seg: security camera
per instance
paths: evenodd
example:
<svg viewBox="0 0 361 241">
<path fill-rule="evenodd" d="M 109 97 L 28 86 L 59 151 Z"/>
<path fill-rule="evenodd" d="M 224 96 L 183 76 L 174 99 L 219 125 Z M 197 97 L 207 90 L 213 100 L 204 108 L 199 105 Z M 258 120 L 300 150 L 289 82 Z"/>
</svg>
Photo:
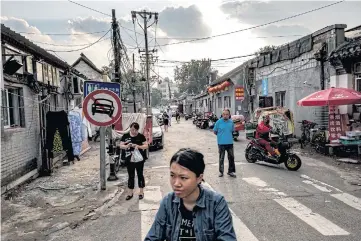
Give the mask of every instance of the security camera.
<svg viewBox="0 0 361 241">
<path fill-rule="evenodd" d="M 304 85 L 308 84 L 307 83 L 307 80 L 303 82 Z"/>
</svg>

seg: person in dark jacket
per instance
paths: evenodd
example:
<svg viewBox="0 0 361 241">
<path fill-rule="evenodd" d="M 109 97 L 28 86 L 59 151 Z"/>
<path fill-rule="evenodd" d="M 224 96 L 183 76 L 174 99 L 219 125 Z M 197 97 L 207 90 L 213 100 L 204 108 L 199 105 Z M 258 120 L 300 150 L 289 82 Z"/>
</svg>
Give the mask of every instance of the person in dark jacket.
<svg viewBox="0 0 361 241">
<path fill-rule="evenodd" d="M 151 228 L 144 241 L 184 240 L 211 241 L 233 241 L 237 240 L 233 226 L 231 214 L 226 201 L 222 195 L 208 189 L 204 188 L 201 184 L 205 167 L 204 159 L 202 154 L 191 149 L 181 149 L 171 158 L 170 165 L 170 181 L 173 191 L 166 196 L 161 202 L 160 207 Z"/>
</svg>

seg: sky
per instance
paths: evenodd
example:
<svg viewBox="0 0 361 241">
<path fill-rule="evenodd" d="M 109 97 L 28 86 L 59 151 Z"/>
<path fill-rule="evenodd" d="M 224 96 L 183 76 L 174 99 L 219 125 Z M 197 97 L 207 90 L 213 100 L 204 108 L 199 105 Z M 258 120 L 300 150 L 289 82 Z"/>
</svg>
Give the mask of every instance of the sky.
<svg viewBox="0 0 361 241">
<path fill-rule="evenodd" d="M 151 75 L 158 73 L 162 78 L 166 77 L 173 78 L 175 63 L 168 60 L 185 61 L 208 58 L 217 59 L 251 54 L 266 45 L 281 45 L 333 24 L 345 24 L 350 28 L 360 25 L 361 1 L 347 1 L 297 17 L 275 23 L 275 21 L 330 4 L 337 1 L 239 1 L 203 0 L 191 1 L 181 0 L 167 1 L 163 0 L 155 1 L 136 0 L 132 1 L 74 1 L 103 13 L 96 12 L 65 0 L 63 1 L 1 1 L 1 23 L 26 37 L 41 47 L 50 51 L 55 51 L 57 55 L 71 64 L 83 53 L 95 63 L 99 68 L 109 64 L 113 57 L 110 39 L 110 33 L 105 33 L 111 28 L 111 11 L 115 8 L 117 18 L 121 26 L 121 36 L 128 49 L 129 58 L 135 53 L 136 69 L 140 70 L 139 61 L 139 55 L 136 47 L 144 48 L 144 36 L 133 32 L 143 33 L 142 29 L 131 21 L 131 11 L 146 10 L 159 13 L 159 22 L 148 29 L 150 49 L 158 49 L 159 59 L 168 61 L 159 61 L 152 69 Z M 233 60 L 213 62 L 212 67 L 222 75 L 243 63 L 248 58 L 241 58 Z M 204 40 L 178 44 L 174 43 L 207 37 L 252 27 L 255 28 L 236 33 Z M 99 42 L 88 48 L 84 48 L 103 37 Z M 260 27 L 256 26 L 271 23 Z"/>
</svg>

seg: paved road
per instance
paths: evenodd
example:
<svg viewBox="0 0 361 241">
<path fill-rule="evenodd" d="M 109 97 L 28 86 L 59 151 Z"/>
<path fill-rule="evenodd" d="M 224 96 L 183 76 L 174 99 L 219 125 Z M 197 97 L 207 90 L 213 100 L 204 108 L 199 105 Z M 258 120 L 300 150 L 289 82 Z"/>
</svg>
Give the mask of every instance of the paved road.
<svg viewBox="0 0 361 241">
<path fill-rule="evenodd" d="M 189 147 L 197 149 L 204 153 L 207 163 L 205 176 L 206 186 L 220 192 L 225 196 L 233 215 L 233 221 L 237 234 L 238 240 L 251 241 L 263 240 L 276 241 L 330 241 L 359 241 L 361 236 L 361 187 L 348 184 L 347 179 L 361 174 L 356 172 L 347 172 L 329 163 L 301 156 L 304 164 L 298 172 L 291 172 L 286 170 L 283 165 L 251 164 L 247 163 L 244 157 L 244 150 L 247 142 L 242 136 L 235 146 L 237 175 L 236 179 L 227 176 L 218 178 L 218 156 L 215 136 L 209 131 L 197 129 L 191 122 L 182 120 L 181 124 L 173 124 L 166 136 L 166 146 L 163 150 L 152 153 L 150 159 L 146 164 L 146 172 L 147 186 L 144 200 L 140 201 L 136 199 L 125 201 L 125 193 L 121 198 L 105 215 L 96 220 L 88 222 L 74 230 L 66 229 L 53 235 L 48 239 L 57 241 L 70 240 L 105 240 L 137 241 L 142 239 L 149 229 L 162 196 L 170 191 L 168 166 L 171 155 L 182 147 Z"/>
</svg>

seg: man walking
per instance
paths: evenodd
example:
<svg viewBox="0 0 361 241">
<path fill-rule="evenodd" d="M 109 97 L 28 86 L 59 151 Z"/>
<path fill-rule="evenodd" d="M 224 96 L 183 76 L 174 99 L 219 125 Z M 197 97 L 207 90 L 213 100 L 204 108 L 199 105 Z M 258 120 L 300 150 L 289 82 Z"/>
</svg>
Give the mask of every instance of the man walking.
<svg viewBox="0 0 361 241">
<path fill-rule="evenodd" d="M 168 110 L 167 113 L 169 117 L 169 126 L 171 126 L 172 122 L 171 124 L 172 120 L 172 108 L 171 110 L 170 106 L 168 106 Z"/>
<path fill-rule="evenodd" d="M 230 109 L 225 109 L 222 114 L 222 118 L 217 121 L 214 127 L 214 132 L 217 136 L 217 140 L 219 151 L 219 173 L 220 171 L 219 177 L 223 177 L 225 152 L 227 151 L 229 165 L 227 174 L 232 177 L 236 177 L 235 170 L 234 153 L 233 142 L 233 138 L 234 124 L 230 117 Z"/>
</svg>

